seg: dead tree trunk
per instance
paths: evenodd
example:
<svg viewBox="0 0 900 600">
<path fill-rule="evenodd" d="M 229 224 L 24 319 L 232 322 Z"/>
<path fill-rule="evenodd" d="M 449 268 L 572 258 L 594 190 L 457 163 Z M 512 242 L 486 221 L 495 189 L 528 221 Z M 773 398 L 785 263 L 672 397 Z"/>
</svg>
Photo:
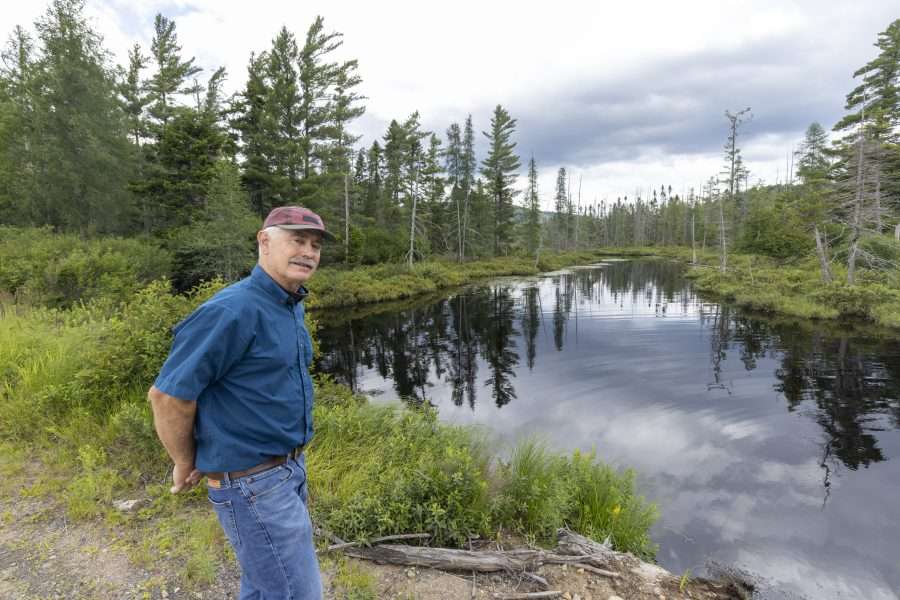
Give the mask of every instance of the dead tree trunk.
<svg viewBox="0 0 900 600">
<path fill-rule="evenodd" d="M 816 252 L 820 262 L 821 271 L 823 282 L 829 285 L 833 280 L 823 242 L 817 224 L 814 224 L 814 233 L 816 245 Z"/>
<path fill-rule="evenodd" d="M 692 208 L 691 217 L 691 235 L 692 257 L 692 264 L 695 265 L 697 264 L 697 257 L 695 239 L 695 216 L 694 211 Z"/>
<path fill-rule="evenodd" d="M 344 236 L 345 264 L 349 262 L 350 252 L 350 241 L 349 220 L 350 216 L 349 201 L 349 182 L 348 184 L 349 175 L 345 173 L 344 182 L 344 215 L 345 219 Z"/>
</svg>

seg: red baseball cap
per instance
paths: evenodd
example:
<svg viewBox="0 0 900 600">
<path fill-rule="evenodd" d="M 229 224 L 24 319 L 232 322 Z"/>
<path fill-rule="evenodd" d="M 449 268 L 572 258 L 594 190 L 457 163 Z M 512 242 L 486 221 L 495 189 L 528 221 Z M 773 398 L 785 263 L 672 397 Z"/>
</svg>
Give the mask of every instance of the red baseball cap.
<svg viewBox="0 0 900 600">
<path fill-rule="evenodd" d="M 293 206 L 284 206 L 274 208 L 268 215 L 265 220 L 263 225 L 263 229 L 273 226 L 277 226 L 284 229 L 297 230 L 314 230 L 320 232 L 325 239 L 331 240 L 335 240 L 335 236 L 326 230 L 323 221 L 320 216 L 305 207 Z"/>
</svg>

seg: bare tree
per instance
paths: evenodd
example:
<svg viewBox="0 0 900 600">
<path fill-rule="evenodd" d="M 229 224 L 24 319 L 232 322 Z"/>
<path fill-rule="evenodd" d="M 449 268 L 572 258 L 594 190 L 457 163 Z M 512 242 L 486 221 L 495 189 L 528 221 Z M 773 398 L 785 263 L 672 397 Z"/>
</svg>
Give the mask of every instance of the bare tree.
<svg viewBox="0 0 900 600">
<path fill-rule="evenodd" d="M 728 199 L 734 204 L 736 189 L 743 172 L 742 162 L 737 142 L 739 127 L 753 116 L 749 113 L 752 108 L 748 107 L 736 113 L 732 113 L 726 109 L 725 115 L 729 122 L 729 134 L 725 149 L 726 164 L 728 168 Z M 719 207 L 720 227 L 720 270 L 724 273 L 727 269 L 727 248 L 724 209 L 725 196 L 720 199 Z"/>
</svg>

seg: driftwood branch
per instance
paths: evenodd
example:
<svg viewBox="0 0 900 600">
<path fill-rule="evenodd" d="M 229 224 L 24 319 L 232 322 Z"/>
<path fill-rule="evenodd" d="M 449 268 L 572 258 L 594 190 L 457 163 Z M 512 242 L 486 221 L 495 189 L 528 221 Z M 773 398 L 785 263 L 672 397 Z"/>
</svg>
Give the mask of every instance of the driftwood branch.
<svg viewBox="0 0 900 600">
<path fill-rule="evenodd" d="M 414 533 L 412 534 L 404 534 L 392 535 L 375 538 L 366 542 L 339 542 L 328 547 L 326 551 L 334 551 L 368 544 L 373 545 L 389 541 L 395 541 L 417 539 L 428 539 L 432 537 L 429 533 Z"/>
<path fill-rule="evenodd" d="M 556 590 L 550 591 L 533 592 L 513 593 L 496 593 L 493 597 L 499 600 L 528 600 L 535 599 L 556 598 L 561 596 L 563 592 Z"/>
<path fill-rule="evenodd" d="M 349 556 L 381 563 L 471 573 L 506 572 L 528 578 L 544 588 L 550 587 L 547 580 L 534 573 L 540 566 L 547 564 L 563 564 L 606 578 L 639 581 L 643 584 L 658 585 L 663 584 L 680 585 L 679 578 L 661 567 L 645 562 L 631 554 L 614 551 L 606 544 L 601 544 L 566 529 L 560 529 L 557 533 L 558 544 L 555 552 L 534 549 L 494 550 L 476 551 L 380 543 L 386 541 L 426 538 L 428 534 L 409 534 L 376 538 L 368 542 L 371 546 L 364 546 L 358 543 L 339 543 L 328 549 L 341 549 Z M 692 579 L 691 585 L 703 587 L 717 598 L 729 598 L 736 585 L 699 579 Z M 547 590 L 538 592 L 497 593 L 493 597 L 501 600 L 553 598 L 563 595 L 560 591 Z"/>
</svg>

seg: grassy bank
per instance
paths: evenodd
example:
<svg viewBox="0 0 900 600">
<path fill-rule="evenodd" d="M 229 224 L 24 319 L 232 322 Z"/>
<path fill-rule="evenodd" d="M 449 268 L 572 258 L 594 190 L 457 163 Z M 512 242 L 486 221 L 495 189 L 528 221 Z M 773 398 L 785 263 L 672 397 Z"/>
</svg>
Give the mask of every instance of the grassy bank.
<svg viewBox="0 0 900 600">
<path fill-rule="evenodd" d="M 900 284 L 898 273 L 863 269 L 857 271 L 857 283 L 852 286 L 846 284 L 846 269 L 841 265 L 832 265 L 834 280 L 831 284 L 823 283 L 817 261 L 812 257 L 787 261 L 752 255 L 730 255 L 727 273 L 722 273 L 718 267 L 718 256 L 712 253 L 698 256 L 698 264 L 687 273 L 699 291 L 717 295 L 742 307 L 758 311 L 814 319 L 835 319 L 860 320 L 893 329 L 900 328 Z M 690 251 L 683 249 L 662 254 L 690 262 Z"/>
<path fill-rule="evenodd" d="M 49 228 L 17 228 L 0 226 L 0 297 L 26 304 L 63 308 L 91 300 L 124 301 L 136 290 L 156 280 L 185 277 L 177 272 L 175 259 L 154 240 L 137 238 L 127 239 L 108 238 L 85 240 L 75 235 L 53 233 Z M 405 264 L 389 263 L 369 267 L 341 268 L 323 264 L 310 286 L 313 292 L 308 302 L 311 307 L 340 307 L 403 299 L 467 284 L 480 278 L 509 275 L 530 275 L 596 259 L 597 255 L 591 252 L 563 253 L 545 252 L 535 264 L 534 258 L 512 256 L 493 259 L 471 260 L 461 263 L 452 260 L 436 258 L 417 263 L 410 269 Z M 248 273 L 253 264 L 246 264 Z"/>
<path fill-rule="evenodd" d="M 599 255 L 629 257 L 652 256 L 677 260 L 690 266 L 686 276 L 694 281 L 695 288 L 700 292 L 713 295 L 744 308 L 763 313 L 822 320 L 849 320 L 858 323 L 868 323 L 881 328 L 900 329 L 900 272 L 858 268 L 856 285 L 846 285 L 846 267 L 840 264 L 831 263 L 834 282 L 829 284 L 823 283 L 817 259 L 813 256 L 783 260 L 748 254 L 729 254 L 727 271 L 723 273 L 719 268 L 719 254 L 711 251 L 697 253 L 697 262 L 693 265 L 691 249 L 682 247 L 644 247 L 640 248 L 613 248 L 596 250 Z"/>
<path fill-rule="evenodd" d="M 168 462 L 155 436 L 145 392 L 169 350 L 169 328 L 222 285 L 208 284 L 189 296 L 172 295 L 167 284 L 160 282 L 145 287 L 124 304 L 102 299 L 64 309 L 7 304 L 0 307 L 0 449 L 4 496 L 31 495 L 57 499 L 69 519 L 92 519 L 127 525 L 131 537 L 124 541 L 136 562 L 149 562 L 161 554 L 183 558 L 185 581 L 206 581 L 215 571 L 213 566 L 227 556 L 217 525 L 205 510 L 202 488 L 179 498 L 168 494 L 165 482 Z M 512 450 L 492 447 L 477 430 L 441 424 L 429 410 L 372 405 L 332 382 L 318 381 L 316 415 L 317 435 L 309 451 L 312 509 L 316 521 L 344 539 L 363 539 L 377 535 L 427 531 L 441 544 L 462 544 L 472 536 L 491 537 L 504 530 L 537 542 L 548 540 L 554 529 L 565 524 L 597 538 L 609 535 L 617 547 L 651 558 L 656 550 L 647 533 L 657 513 L 635 491 L 631 472 L 616 472 L 589 454 L 558 455 L 529 440 Z M 134 514 L 122 515 L 111 506 L 117 498 L 147 498 L 145 505 Z M 525 271 L 526 264 L 507 268 L 495 264 L 476 272 L 482 275 Z M 42 464 L 38 474 L 29 478 L 25 464 Z"/>
<path fill-rule="evenodd" d="M 598 255 L 593 252 L 545 253 L 535 264 L 534 258 L 512 257 L 470 261 L 462 263 L 446 260 L 431 260 L 414 264 L 411 269 L 404 264 L 390 263 L 376 266 L 345 269 L 322 268 L 310 282 L 309 307 L 340 307 L 396 300 L 432 293 L 470 283 L 479 279 L 501 276 L 527 276 L 568 266 L 598 260 Z"/>
</svg>

